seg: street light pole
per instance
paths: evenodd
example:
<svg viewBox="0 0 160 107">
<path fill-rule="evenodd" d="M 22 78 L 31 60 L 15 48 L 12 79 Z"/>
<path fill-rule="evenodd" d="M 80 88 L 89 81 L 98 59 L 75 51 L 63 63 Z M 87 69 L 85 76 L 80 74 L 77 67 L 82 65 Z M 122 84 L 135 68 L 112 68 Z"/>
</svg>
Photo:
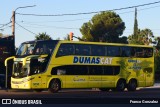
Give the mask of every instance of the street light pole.
<svg viewBox="0 0 160 107">
<path fill-rule="evenodd" d="M 33 6 L 28 6 L 20 7 L 16 8 L 15 11 L 12 12 L 12 34 L 14 41 L 14 46 L 15 44 L 15 15 L 17 10 L 21 8 L 36 7 L 35 6 L 37 5 L 31 5 Z"/>
</svg>

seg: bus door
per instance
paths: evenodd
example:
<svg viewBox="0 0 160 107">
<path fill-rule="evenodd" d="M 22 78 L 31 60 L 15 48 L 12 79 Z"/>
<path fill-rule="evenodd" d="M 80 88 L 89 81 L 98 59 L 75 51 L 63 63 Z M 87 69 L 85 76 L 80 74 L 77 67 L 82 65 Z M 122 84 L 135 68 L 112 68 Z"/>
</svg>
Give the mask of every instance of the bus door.
<svg viewBox="0 0 160 107">
<path fill-rule="evenodd" d="M 74 66 L 74 74 L 73 83 L 75 88 L 87 88 L 88 86 L 88 66 L 84 65 L 77 65 L 79 66 Z"/>
<path fill-rule="evenodd" d="M 72 75 L 66 75 L 65 78 L 65 83 L 64 81 L 65 87 L 66 88 L 75 88 L 74 83 L 74 77 L 76 76 Z"/>
<path fill-rule="evenodd" d="M 88 76 L 84 75 L 75 75 L 73 79 L 73 83 L 76 89 L 77 88 L 87 88 L 88 86 Z"/>
<path fill-rule="evenodd" d="M 90 66 L 89 69 L 89 87 L 94 88 L 102 87 L 101 86 L 101 85 L 102 81 L 101 83 L 102 79 L 103 67 L 101 66 Z"/>
<path fill-rule="evenodd" d="M 31 88 L 42 88 L 42 79 L 44 80 L 46 79 L 42 78 L 41 72 L 40 74 L 39 74 L 32 75 L 31 79 L 32 77 L 31 82 Z"/>
</svg>

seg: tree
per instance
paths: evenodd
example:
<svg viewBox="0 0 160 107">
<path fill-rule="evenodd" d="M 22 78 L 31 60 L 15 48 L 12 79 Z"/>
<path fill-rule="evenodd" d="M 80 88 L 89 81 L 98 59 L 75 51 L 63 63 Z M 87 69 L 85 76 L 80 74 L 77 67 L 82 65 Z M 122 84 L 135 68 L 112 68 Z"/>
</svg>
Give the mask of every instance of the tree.
<svg viewBox="0 0 160 107">
<path fill-rule="evenodd" d="M 98 41 L 107 42 L 111 42 L 118 43 L 119 41 L 119 36 L 121 36 L 122 35 L 125 28 L 125 24 L 122 20 L 119 15 L 118 15 L 114 12 L 109 11 L 107 12 L 102 12 L 99 14 L 97 14 L 94 16 L 92 18 L 89 22 L 84 23 L 80 29 L 80 33 L 81 32 L 83 36 L 82 39 L 86 40 L 87 41 L 91 41 L 100 42 Z"/>
<path fill-rule="evenodd" d="M 130 44 L 135 44 L 144 45 L 148 45 L 152 43 L 152 39 L 154 38 L 153 32 L 149 29 L 148 28 L 141 30 L 139 29 L 136 35 L 137 35 L 137 38 L 133 38 L 134 36 L 134 34 L 130 35 L 128 38 Z"/>
<path fill-rule="evenodd" d="M 144 45 L 150 45 L 148 44 L 152 43 L 152 38 L 154 38 L 153 33 L 150 29 L 146 28 L 147 29 L 141 30 L 139 40 L 141 40 L 142 41 Z"/>
<path fill-rule="evenodd" d="M 147 28 L 142 30 L 138 29 L 137 13 L 137 8 L 135 8 L 135 14 L 134 25 L 134 29 L 132 30 L 134 30 L 132 35 L 129 35 L 128 40 L 130 44 L 135 44 L 144 45 L 148 45 L 153 42 L 152 41 L 152 40 L 154 36 L 153 37 L 153 32 L 149 29 Z"/>
<path fill-rule="evenodd" d="M 135 8 L 135 13 L 134 26 L 134 30 L 133 34 L 132 39 L 136 39 L 137 41 L 138 37 L 138 29 L 139 31 L 138 27 L 137 14 L 137 8 Z"/>
<path fill-rule="evenodd" d="M 40 33 L 37 35 L 35 37 L 36 40 L 52 40 L 52 39 L 47 33 L 46 35 L 46 31 L 45 33 Z"/>
</svg>

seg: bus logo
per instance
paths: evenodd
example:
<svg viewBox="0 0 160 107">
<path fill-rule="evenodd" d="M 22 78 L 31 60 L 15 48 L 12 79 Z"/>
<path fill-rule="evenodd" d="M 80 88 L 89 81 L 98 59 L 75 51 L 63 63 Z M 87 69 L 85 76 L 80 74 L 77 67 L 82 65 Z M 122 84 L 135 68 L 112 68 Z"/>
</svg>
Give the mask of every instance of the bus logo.
<svg viewBox="0 0 160 107">
<path fill-rule="evenodd" d="M 89 57 L 80 57 L 74 56 L 73 61 L 73 63 L 88 64 L 112 64 L 112 58 L 107 58 L 103 57 L 99 58 L 101 57 L 91 57 L 93 58 Z"/>
</svg>

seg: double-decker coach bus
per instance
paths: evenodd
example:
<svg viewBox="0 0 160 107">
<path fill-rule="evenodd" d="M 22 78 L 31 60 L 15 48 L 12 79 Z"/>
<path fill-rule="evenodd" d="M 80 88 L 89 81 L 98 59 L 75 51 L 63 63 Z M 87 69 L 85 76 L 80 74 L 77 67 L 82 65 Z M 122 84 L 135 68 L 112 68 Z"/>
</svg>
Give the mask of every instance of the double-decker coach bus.
<svg viewBox="0 0 160 107">
<path fill-rule="evenodd" d="M 47 40 L 45 41 L 31 41 L 22 43 L 17 52 L 15 57 L 13 57 L 14 61 L 13 67 L 13 71 L 11 79 L 11 87 L 14 89 L 33 89 L 37 91 L 41 91 L 47 88 L 51 92 L 57 92 L 61 89 L 66 88 L 98 88 L 102 91 L 116 90 L 117 91 L 124 91 L 125 87 L 129 91 L 135 91 L 137 87 L 144 87 L 153 86 L 154 82 L 154 58 L 153 49 L 151 46 L 139 45 L 120 44 L 110 43 L 88 42 L 59 41 L 55 40 Z M 5 63 L 10 59 L 12 59 L 8 58 Z"/>
</svg>

